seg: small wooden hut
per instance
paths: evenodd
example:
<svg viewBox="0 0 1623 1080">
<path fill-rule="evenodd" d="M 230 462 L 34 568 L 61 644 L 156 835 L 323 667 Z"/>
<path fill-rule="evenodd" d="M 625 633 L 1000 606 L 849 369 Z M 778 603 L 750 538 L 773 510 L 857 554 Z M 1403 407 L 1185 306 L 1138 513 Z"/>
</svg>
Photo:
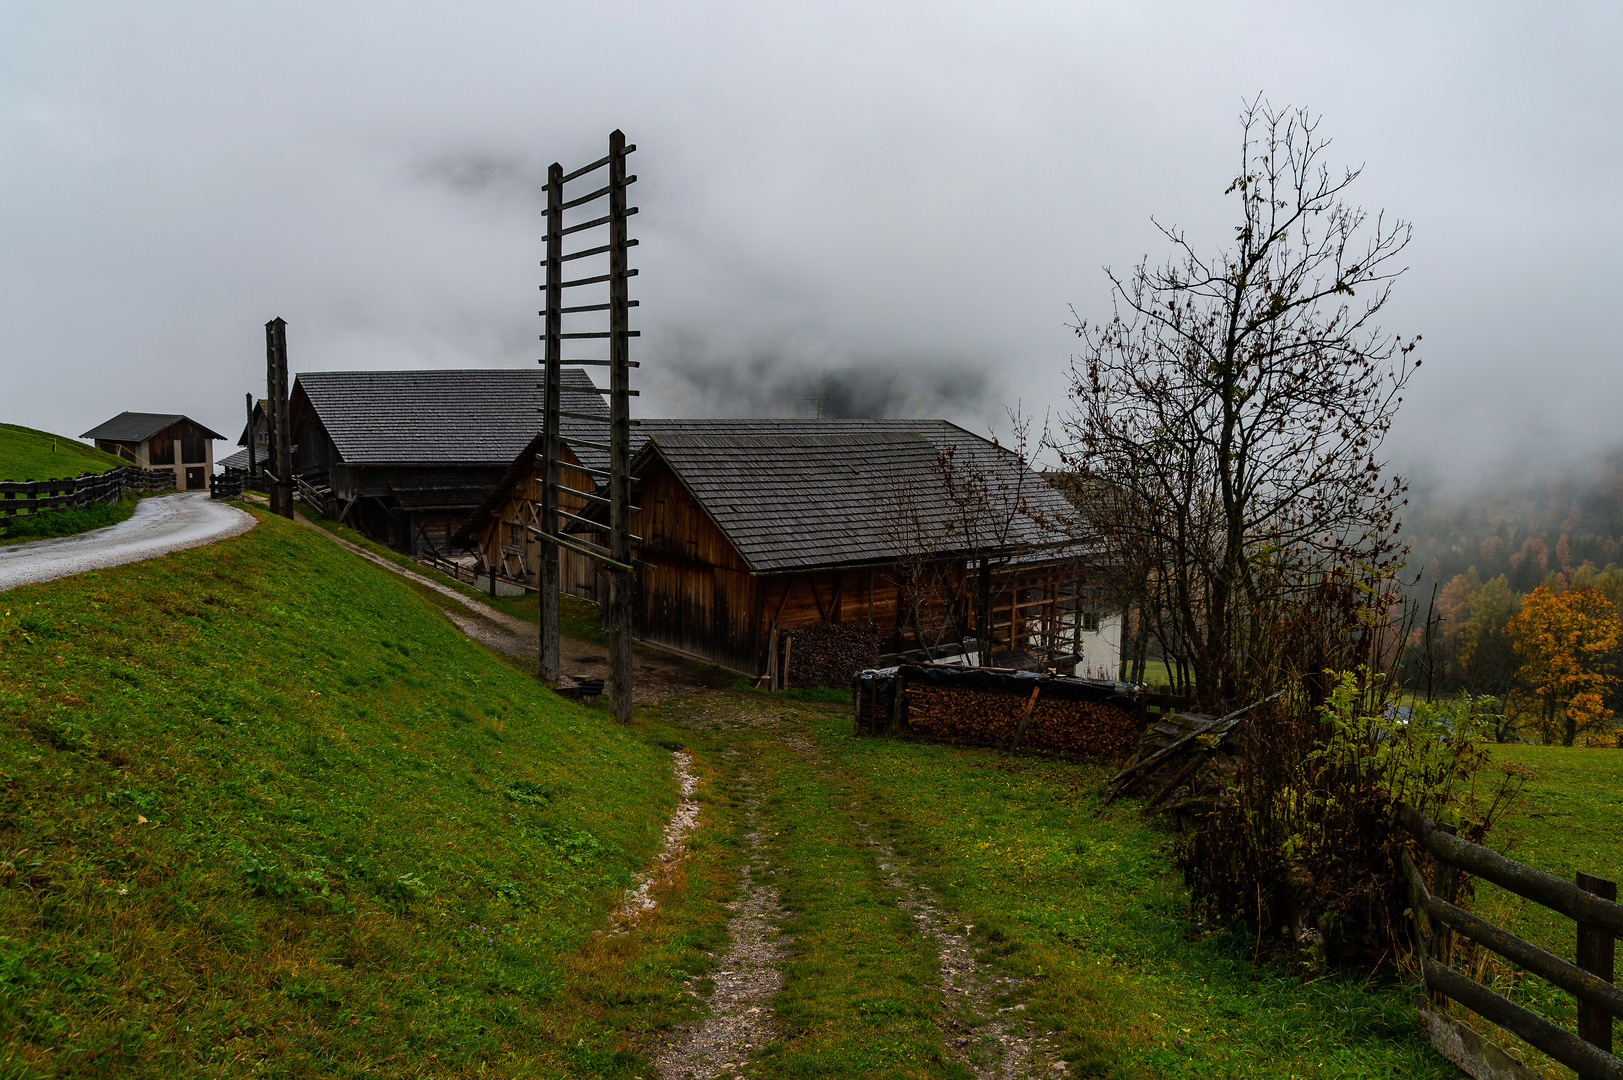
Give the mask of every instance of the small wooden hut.
<svg viewBox="0 0 1623 1080">
<path fill-rule="evenodd" d="M 93 440 L 96 447 L 146 469 L 164 469 L 175 473 L 175 488 L 181 490 L 207 490 L 214 468 L 213 441 L 225 437 L 181 414 L 153 414 L 126 411 L 83 434 L 81 438 Z"/>
</svg>

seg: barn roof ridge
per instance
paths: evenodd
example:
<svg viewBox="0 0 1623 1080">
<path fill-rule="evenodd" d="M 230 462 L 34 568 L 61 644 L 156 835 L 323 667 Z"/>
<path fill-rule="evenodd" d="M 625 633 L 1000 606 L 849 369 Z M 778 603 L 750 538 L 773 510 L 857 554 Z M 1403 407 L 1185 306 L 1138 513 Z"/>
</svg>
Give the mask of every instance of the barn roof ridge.
<svg viewBox="0 0 1623 1080">
<path fill-rule="evenodd" d="M 378 465 L 509 465 L 541 427 L 542 371 L 536 367 L 516 368 L 470 368 L 301 372 L 294 381 L 346 463 Z M 582 367 L 563 368 L 563 407 L 570 411 L 608 416 L 601 394 Z M 589 421 L 567 420 L 564 432 L 579 435 L 597 427 Z"/>
<path fill-rule="evenodd" d="M 80 435 L 81 438 L 121 442 L 139 442 L 147 439 L 177 422 L 186 421 L 194 424 L 212 439 L 222 440 L 226 437 L 183 414 L 165 414 L 125 411 Z"/>
</svg>

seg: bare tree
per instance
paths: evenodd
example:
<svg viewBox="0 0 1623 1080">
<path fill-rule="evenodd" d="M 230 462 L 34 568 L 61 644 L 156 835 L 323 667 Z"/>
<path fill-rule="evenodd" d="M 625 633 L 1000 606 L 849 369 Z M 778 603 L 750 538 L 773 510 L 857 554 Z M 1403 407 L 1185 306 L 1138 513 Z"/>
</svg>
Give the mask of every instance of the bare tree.
<svg viewBox="0 0 1623 1080">
<path fill-rule="evenodd" d="M 994 586 L 998 572 L 1031 552 L 1068 541 L 1075 519 L 1063 510 L 1056 511 L 1054 499 L 1043 499 L 1042 482 L 1031 469 L 1035 449 L 1046 441 L 1046 429 L 1033 441 L 1033 418 L 1016 409 L 1009 411 L 1013 443 L 1005 448 L 995 436 L 989 446 L 950 447 L 939 454 L 936 470 L 941 479 L 950 509 L 947 527 L 950 546 L 964 555 L 971 578 L 976 646 L 982 666 L 988 663 L 993 644 Z M 1011 637 L 1016 599 L 1011 598 Z"/>
<path fill-rule="evenodd" d="M 1083 344 L 1071 367 L 1073 409 L 1062 422 L 1064 459 L 1098 494 L 1089 515 L 1118 557 L 1135 561 L 1160 606 L 1158 638 L 1190 667 L 1197 699 L 1216 708 L 1252 691 L 1293 602 L 1320 598 L 1328 581 L 1352 589 L 1388 579 L 1401 563 L 1395 516 L 1407 486 L 1376 457 L 1418 361 L 1410 354 L 1419 340 L 1391 336 L 1375 322 L 1403 268 L 1396 263 L 1411 237 L 1407 223 L 1368 214 L 1342 201 L 1361 169 L 1330 170 L 1318 119 L 1300 109 L 1275 110 L 1259 97 L 1242 111 L 1239 170 L 1226 191 L 1238 201 L 1233 246 L 1208 254 L 1180 229 L 1155 225 L 1176 250 L 1166 263 L 1153 269 L 1145 259 L 1125 280 L 1109 272 L 1115 311 L 1109 322 L 1073 326 Z"/>
</svg>

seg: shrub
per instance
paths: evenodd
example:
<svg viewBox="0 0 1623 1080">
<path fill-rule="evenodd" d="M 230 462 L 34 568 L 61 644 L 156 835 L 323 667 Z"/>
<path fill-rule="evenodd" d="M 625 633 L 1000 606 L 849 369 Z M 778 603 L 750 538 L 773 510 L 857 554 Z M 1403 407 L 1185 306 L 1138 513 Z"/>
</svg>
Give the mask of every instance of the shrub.
<svg viewBox="0 0 1623 1080">
<path fill-rule="evenodd" d="M 1316 710 L 1301 700 L 1260 716 L 1239 738 L 1239 766 L 1221 798 L 1183 846 L 1177 858 L 1198 912 L 1225 923 L 1245 923 L 1256 937 L 1258 950 L 1284 943 L 1307 969 L 1360 958 L 1377 964 L 1410 948 L 1398 856 L 1409 836 L 1397 823 L 1396 805 L 1403 801 L 1435 818 L 1456 820 L 1461 837 L 1480 843 L 1515 795 L 1517 781 L 1506 773 L 1495 783 L 1481 783 L 1489 752 L 1474 739 L 1473 725 L 1456 722 L 1454 714 L 1423 702 L 1398 709 L 1383 702 L 1377 679 L 1361 668 L 1357 673 L 1328 673 L 1330 693 Z"/>
</svg>

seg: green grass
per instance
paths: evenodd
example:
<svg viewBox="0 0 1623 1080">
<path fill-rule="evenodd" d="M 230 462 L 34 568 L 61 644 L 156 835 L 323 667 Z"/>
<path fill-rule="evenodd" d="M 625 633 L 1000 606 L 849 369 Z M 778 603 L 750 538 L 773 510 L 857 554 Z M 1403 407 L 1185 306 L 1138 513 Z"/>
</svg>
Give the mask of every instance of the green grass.
<svg viewBox="0 0 1623 1080">
<path fill-rule="evenodd" d="M 1125 803 L 1101 808 L 1098 793 L 1114 767 L 1014 758 L 991 751 L 852 736 L 847 711 L 808 708 L 808 731 L 838 767 L 873 796 L 892 843 L 908 854 L 949 908 L 974 930 L 988 957 L 1031 980 L 1025 1004 L 1041 1030 L 1051 1031 L 1079 1075 L 1134 1077 L 1449 1077 L 1455 1072 L 1416 1032 L 1415 986 L 1337 974 L 1305 983 L 1276 964 L 1252 964 L 1256 943 L 1242 934 L 1191 923 L 1187 895 L 1170 862 L 1174 838 Z"/>
<path fill-rule="evenodd" d="M 63 479 L 75 477 L 84 472 L 99 473 L 127 464 L 114 456 L 71 438 L 12 424 L 0 424 L 0 479 L 13 481 Z"/>
<path fill-rule="evenodd" d="M 67 536 L 116 524 L 129 518 L 133 513 L 138 500 L 131 496 L 114 503 L 96 502 L 83 509 L 62 509 L 11 518 L 0 517 L 0 545 L 18 543 L 41 538 Z"/>
<path fill-rule="evenodd" d="M 633 1076 L 646 1069 L 636 1037 L 691 1014 L 680 981 L 708 965 L 721 935 L 717 904 L 730 888 L 721 827 L 706 836 L 655 924 L 632 936 L 598 936 L 622 890 L 657 847 L 675 793 L 665 750 L 551 694 L 461 635 L 429 601 L 395 577 L 290 523 L 265 516 L 251 533 L 201 549 L 0 595 L 0 1024 L 0 1076 L 445 1075 Z"/>
<path fill-rule="evenodd" d="M 488 593 L 421 563 L 404 554 L 372 540 L 356 530 L 339 524 L 321 514 L 311 515 L 308 508 L 301 507 L 300 512 L 310 517 L 313 524 L 398 565 L 412 570 L 504 613 L 534 623 L 539 617 L 539 598 L 537 593 L 492 597 Z M 607 646 L 609 638 L 602 626 L 601 611 L 596 603 L 566 594 L 560 597 L 560 631 L 565 635 Z"/>
<path fill-rule="evenodd" d="M 869 783 L 846 772 L 828 769 L 757 726 L 742 724 L 722 732 L 675 728 L 694 750 L 724 773 L 727 790 L 737 793 L 745 783 L 760 794 L 757 825 L 775 871 L 771 878 L 790 917 L 785 926 L 792 952 L 784 966 L 785 986 L 773 1003 L 779 1037 L 757 1052 L 752 1074 L 765 1077 L 939 1077 L 967 1080 L 969 1073 L 945 1060 L 935 1019 L 943 1005 L 933 942 L 922 937 L 887 885 L 860 822 L 872 821 L 879 809 Z M 730 693 L 723 696 L 740 714 L 798 708 L 784 697 Z M 677 699 L 655 713 L 676 724 L 696 704 Z M 735 820 L 744 811 L 736 793 L 731 804 Z M 715 708 L 713 697 L 700 707 Z"/>
<path fill-rule="evenodd" d="M 1570 881 L 1579 870 L 1617 881 L 1623 879 L 1623 751 L 1531 745 L 1502 745 L 1491 748 L 1496 765 L 1511 769 L 1524 778 L 1522 797 L 1489 844 L 1520 862 Z M 1568 961 L 1575 957 L 1575 926 L 1572 920 L 1487 882 L 1477 882 L 1472 908 L 1480 915 Z M 1517 973 L 1511 965 L 1482 954 L 1482 964 L 1469 972 L 1504 994 L 1570 1029 L 1576 1027 L 1575 999 L 1539 979 Z M 1518 1047 L 1530 1061 L 1558 1076 L 1557 1067 L 1520 1041 L 1483 1023 L 1476 1026 L 1502 1043 Z"/>
</svg>

